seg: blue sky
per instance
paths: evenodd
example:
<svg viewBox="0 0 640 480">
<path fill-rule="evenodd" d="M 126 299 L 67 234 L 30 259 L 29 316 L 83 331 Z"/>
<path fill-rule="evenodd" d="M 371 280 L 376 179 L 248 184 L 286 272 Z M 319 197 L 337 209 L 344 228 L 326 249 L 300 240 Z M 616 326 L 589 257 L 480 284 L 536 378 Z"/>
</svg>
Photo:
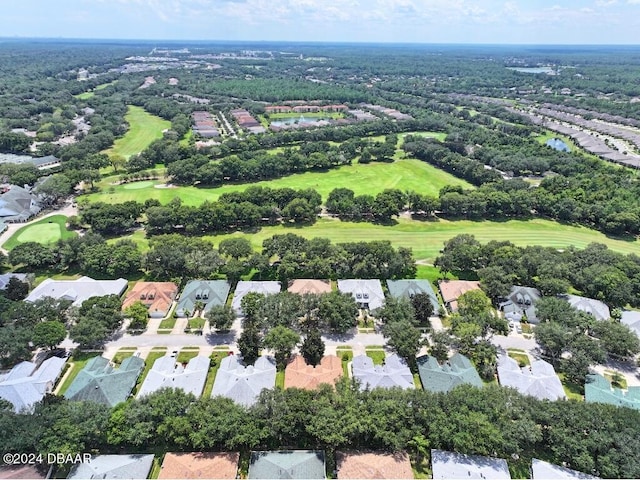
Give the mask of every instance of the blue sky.
<svg viewBox="0 0 640 480">
<path fill-rule="evenodd" d="M 0 36 L 86 38 L 209 40 L 349 41 L 362 42 L 582 44 L 640 44 L 640 0 L 336 0 L 0 0 Z"/>
</svg>

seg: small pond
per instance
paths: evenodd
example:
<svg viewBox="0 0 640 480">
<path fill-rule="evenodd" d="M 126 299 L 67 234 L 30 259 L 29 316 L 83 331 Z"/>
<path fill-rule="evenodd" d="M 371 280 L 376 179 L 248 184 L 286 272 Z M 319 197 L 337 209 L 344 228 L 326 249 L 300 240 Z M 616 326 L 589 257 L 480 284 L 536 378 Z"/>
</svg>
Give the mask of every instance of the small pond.
<svg viewBox="0 0 640 480">
<path fill-rule="evenodd" d="M 561 139 L 555 138 L 554 138 L 547 140 L 546 145 L 551 147 L 559 151 L 570 152 L 571 150 L 569 146 L 563 141 Z"/>
<path fill-rule="evenodd" d="M 286 118 L 271 122 L 271 124 L 277 127 L 285 125 L 298 124 L 313 123 L 328 117 L 320 116 L 304 116 L 302 115 L 299 117 Z"/>
<path fill-rule="evenodd" d="M 555 72 L 554 67 L 506 67 L 510 70 L 515 71 L 522 73 L 539 74 L 543 73 L 544 74 L 554 74 Z"/>
</svg>

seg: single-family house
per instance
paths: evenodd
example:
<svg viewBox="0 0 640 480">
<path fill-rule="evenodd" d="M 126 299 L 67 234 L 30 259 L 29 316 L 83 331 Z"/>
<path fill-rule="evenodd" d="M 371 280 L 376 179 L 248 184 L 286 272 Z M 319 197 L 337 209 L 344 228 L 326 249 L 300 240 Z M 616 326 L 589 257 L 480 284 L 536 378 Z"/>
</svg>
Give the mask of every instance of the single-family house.
<svg viewBox="0 0 640 480">
<path fill-rule="evenodd" d="M 611 316 L 609 307 L 604 303 L 595 299 L 574 295 L 563 295 L 562 298 L 565 298 L 570 304 L 574 308 L 580 311 L 582 311 L 591 315 L 597 320 L 608 320 Z"/>
<path fill-rule="evenodd" d="M 38 368 L 35 363 L 24 361 L 16 365 L 6 374 L 0 377 L 0 398 L 4 399 L 12 404 L 15 412 L 31 412 L 35 404 L 42 399 L 47 393 L 51 392 L 65 365 L 66 359 L 54 356 L 44 360 Z"/>
<path fill-rule="evenodd" d="M 265 295 L 278 294 L 281 289 L 280 282 L 276 281 L 239 281 L 235 290 L 232 302 L 232 307 L 238 315 L 242 315 L 241 302 L 243 297 L 249 293 L 253 292 Z"/>
<path fill-rule="evenodd" d="M 0 274 L 0 290 L 5 290 L 11 278 L 15 278 L 20 281 L 24 283 L 30 284 L 33 278 L 33 274 L 17 273 L 8 273 L 4 274 Z"/>
<path fill-rule="evenodd" d="M 310 294 L 322 294 L 331 292 L 331 285 L 329 280 L 303 279 L 297 279 L 289 282 L 288 291 L 299 295 Z"/>
<path fill-rule="evenodd" d="M 129 292 L 127 293 L 122 305 L 122 309 L 125 310 L 137 301 L 142 302 L 148 309 L 150 318 L 162 318 L 166 317 L 178 292 L 178 286 L 172 282 L 137 282 Z"/>
<path fill-rule="evenodd" d="M 409 457 L 406 452 L 394 452 L 396 453 L 382 452 L 336 451 L 336 466 L 338 479 L 412 479 L 414 476 Z"/>
<path fill-rule="evenodd" d="M 101 357 L 92 357 L 71 384 L 64 395 L 68 400 L 77 401 L 91 401 L 104 404 L 112 407 L 125 400 L 129 397 L 144 366 L 144 361 L 136 356 L 126 358 L 118 368 L 113 368 L 108 359 Z"/>
<path fill-rule="evenodd" d="M 285 370 L 284 388 L 298 388 L 310 390 L 314 390 L 318 388 L 320 384 L 325 383 L 333 386 L 336 382 L 343 374 L 343 370 L 341 361 L 336 355 L 328 355 L 323 357 L 318 365 L 314 366 L 307 364 L 304 358 L 300 355 L 296 355 L 288 364 Z"/>
<path fill-rule="evenodd" d="M 288 450 L 286 451 L 253 451 L 251 454 L 247 478 L 252 479 L 305 479 L 309 480 L 316 479 L 326 479 L 325 455 L 323 451 L 301 450 Z"/>
<path fill-rule="evenodd" d="M 84 301 L 92 297 L 112 295 L 112 294 L 120 296 L 126 289 L 128 285 L 127 280 L 122 278 L 115 280 L 95 280 L 86 276 L 84 276 L 76 280 L 55 280 L 50 278 L 46 279 L 35 288 L 31 292 L 24 301 L 34 302 L 45 297 L 51 297 L 55 299 L 62 299 L 71 300 L 74 306 L 81 306 Z"/>
<path fill-rule="evenodd" d="M 122 455 L 101 455 L 93 456 L 89 462 L 78 463 L 73 466 L 67 479 L 142 479 L 148 478 L 153 462 L 154 454 L 124 454 Z"/>
<path fill-rule="evenodd" d="M 628 326 L 630 330 L 632 330 L 640 338 L 640 312 L 634 311 L 623 311 L 620 322 Z"/>
<path fill-rule="evenodd" d="M 206 280 L 191 280 L 186 285 L 181 294 L 177 304 L 176 311 L 177 316 L 182 317 L 186 317 L 188 313 L 192 315 L 198 302 L 204 305 L 203 312 L 206 313 L 214 306 L 225 305 L 230 289 L 229 283 L 225 280 L 216 280 L 212 281 Z"/>
<path fill-rule="evenodd" d="M 559 378 L 551 364 L 543 360 L 532 361 L 531 365 L 520 368 L 518 362 L 514 359 L 506 355 L 499 355 L 498 360 L 497 369 L 499 381 L 502 386 L 514 388 L 524 395 L 529 395 L 540 399 L 555 400 L 567 398 Z"/>
<path fill-rule="evenodd" d="M 614 388 L 606 378 L 599 374 L 591 374 L 587 376 L 585 384 L 585 401 L 603 403 L 609 404 L 621 407 L 625 407 L 633 409 L 640 410 L 640 386 L 629 386 L 627 391 L 618 388 Z"/>
<path fill-rule="evenodd" d="M 511 476 L 505 459 L 473 455 L 469 455 L 453 452 L 431 449 L 432 473 L 433 480 L 460 480 L 475 479 L 498 480 L 510 480 Z"/>
<path fill-rule="evenodd" d="M 456 353 L 447 361 L 441 365 L 433 356 L 422 356 L 417 358 L 418 370 L 422 385 L 425 390 L 433 392 L 447 392 L 460 385 L 467 384 L 480 388 L 484 385 L 474 366 L 468 358 L 458 353 Z"/>
<path fill-rule="evenodd" d="M 14 185 L 2 185 L 0 188 L 0 220 L 6 223 L 23 223 L 33 216 L 40 212 L 41 208 L 36 197 L 28 189 Z"/>
<path fill-rule="evenodd" d="M 527 322 L 534 324 L 539 323 L 536 313 L 535 305 L 542 297 L 539 291 L 535 288 L 522 286 L 513 286 L 509 294 L 503 302 L 499 306 L 505 317 L 508 321 L 519 322 L 526 318 Z"/>
<path fill-rule="evenodd" d="M 561 480 L 580 479 L 587 480 L 598 479 L 598 477 L 574 470 L 561 466 L 555 465 L 541 460 L 535 459 L 532 459 L 531 472 L 531 480 Z"/>
<path fill-rule="evenodd" d="M 410 298 L 417 294 L 427 294 L 436 314 L 439 310 L 440 306 L 438 298 L 429 280 L 411 279 L 408 280 L 387 280 L 387 284 L 389 293 L 392 297 L 398 298 L 402 297 L 406 298 Z"/>
<path fill-rule="evenodd" d="M 452 313 L 457 311 L 458 307 L 458 298 L 466 292 L 480 289 L 480 283 L 477 281 L 453 280 L 441 280 L 439 283 L 439 288 L 446 308 L 450 310 Z"/>
<path fill-rule="evenodd" d="M 42 170 L 56 166 L 60 165 L 60 159 L 52 155 L 41 157 L 34 157 L 28 162 L 34 165 L 37 169 Z"/>
<path fill-rule="evenodd" d="M 351 294 L 355 300 L 359 308 L 366 309 L 373 312 L 384 305 L 385 299 L 380 280 L 374 279 L 350 279 L 348 280 L 338 280 L 338 290 L 343 293 Z"/>
<path fill-rule="evenodd" d="M 180 389 L 197 397 L 201 396 L 207 376 L 210 363 L 210 358 L 206 356 L 197 356 L 189 360 L 186 366 L 176 362 L 175 355 L 167 355 L 156 360 L 147 375 L 138 392 L 138 397 L 142 397 L 163 388 L 173 388 Z"/>
<path fill-rule="evenodd" d="M 237 478 L 239 458 L 239 452 L 195 452 L 177 453 L 169 452 L 165 454 L 158 478 L 163 479 L 227 479 L 229 480 Z"/>
<path fill-rule="evenodd" d="M 275 387 L 276 371 L 275 361 L 270 357 L 262 356 L 258 358 L 254 365 L 244 366 L 236 355 L 229 355 L 223 359 L 217 372 L 212 391 L 212 396 L 221 396 L 230 398 L 240 405 L 247 406 L 251 406 L 256 402 L 260 392 L 264 389 L 269 389 Z"/>
<path fill-rule="evenodd" d="M 406 362 L 395 354 L 386 357 L 384 365 L 374 365 L 373 360 L 369 357 L 365 355 L 360 355 L 353 358 L 352 365 L 352 369 L 353 377 L 360 381 L 360 389 L 387 388 L 399 387 L 405 389 L 411 389 L 415 387 L 413 376 Z"/>
</svg>

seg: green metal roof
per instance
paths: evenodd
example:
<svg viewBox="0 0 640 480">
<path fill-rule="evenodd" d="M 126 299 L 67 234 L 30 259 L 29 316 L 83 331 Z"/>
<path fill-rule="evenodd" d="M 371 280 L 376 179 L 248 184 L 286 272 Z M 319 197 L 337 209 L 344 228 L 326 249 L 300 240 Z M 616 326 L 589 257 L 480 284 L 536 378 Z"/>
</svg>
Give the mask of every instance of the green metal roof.
<svg viewBox="0 0 640 480">
<path fill-rule="evenodd" d="M 326 479 L 324 451 L 301 450 L 293 451 L 255 451 L 251 452 L 251 456 L 248 474 L 248 478 L 253 479 Z"/>
<path fill-rule="evenodd" d="M 431 284 L 428 280 L 412 279 L 408 280 L 387 280 L 387 284 L 390 295 L 396 298 L 401 297 L 409 298 L 414 295 L 420 293 L 424 293 L 428 295 L 434 308 L 434 312 L 438 312 L 440 305 L 435 292 Z"/>
<path fill-rule="evenodd" d="M 441 366 L 433 356 L 422 356 L 417 358 L 418 368 L 422 385 L 425 390 L 433 392 L 447 392 L 459 385 L 465 384 L 469 384 L 480 388 L 484 385 L 475 368 L 468 358 L 460 354 L 456 354 Z"/>
<path fill-rule="evenodd" d="M 110 365 L 109 360 L 103 357 L 95 357 L 89 360 L 82 371 L 78 375 L 65 393 L 65 398 L 75 401 L 91 401 L 108 405 L 112 407 L 126 400 L 134 387 L 137 379 L 144 367 L 144 361 L 135 355 L 125 359 L 119 368 L 115 369 Z"/>
<path fill-rule="evenodd" d="M 230 290 L 230 286 L 227 281 L 223 280 L 208 281 L 202 280 L 190 280 L 183 290 L 178 301 L 176 310 L 176 314 L 180 316 L 185 316 L 185 311 L 189 311 L 193 315 L 195 303 L 199 301 L 205 304 L 204 311 L 207 312 L 215 305 L 225 305 Z"/>
<path fill-rule="evenodd" d="M 625 407 L 633 409 L 640 410 L 640 387 L 630 387 L 626 392 L 617 388 L 613 388 L 607 379 L 601 375 L 597 374 L 587 375 L 585 386 L 585 402 L 596 402 L 609 404 L 621 407 Z"/>
</svg>

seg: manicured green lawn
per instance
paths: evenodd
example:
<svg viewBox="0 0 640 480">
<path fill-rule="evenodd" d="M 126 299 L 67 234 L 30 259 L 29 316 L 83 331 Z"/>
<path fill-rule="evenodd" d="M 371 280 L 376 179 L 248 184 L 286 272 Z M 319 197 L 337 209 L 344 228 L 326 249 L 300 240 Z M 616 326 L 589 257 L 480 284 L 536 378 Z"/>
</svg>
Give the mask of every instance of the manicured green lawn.
<svg viewBox="0 0 640 480">
<path fill-rule="evenodd" d="M 284 389 L 285 375 L 285 371 L 283 370 L 278 370 L 276 373 L 276 383 L 275 385 L 277 388 Z"/>
<path fill-rule="evenodd" d="M 526 221 L 518 220 L 499 222 L 448 221 L 444 220 L 428 222 L 400 219 L 395 226 L 384 226 L 365 223 L 342 222 L 334 219 L 320 218 L 316 224 L 308 227 L 296 228 L 280 226 L 264 227 L 257 232 L 248 234 L 238 232 L 231 234 L 204 237 L 210 240 L 217 246 L 221 240 L 235 236 L 248 238 L 256 250 L 261 250 L 263 240 L 276 234 L 293 233 L 307 238 L 322 237 L 330 238 L 334 243 L 377 240 L 389 240 L 394 247 L 404 246 L 412 248 L 415 259 L 432 263 L 443 247 L 445 241 L 459 234 L 466 233 L 472 234 L 483 243 L 493 240 L 508 240 L 519 246 L 536 245 L 566 248 L 571 245 L 582 248 L 593 242 L 603 243 L 613 250 L 626 254 L 631 253 L 640 254 L 640 242 L 612 239 L 597 231 L 583 227 L 563 225 L 549 220 L 535 219 Z M 433 282 L 438 278 L 438 269 L 429 265 L 418 265 L 417 278 L 426 278 Z M 143 231 L 122 238 L 132 239 L 145 252 L 148 248 L 148 242 Z M 171 328 L 175 322 L 171 319 L 163 322 L 161 328 Z M 110 239 L 111 243 L 118 239 Z M 453 278 L 450 274 L 447 278 Z"/>
<path fill-rule="evenodd" d="M 428 265 L 418 264 L 417 267 L 417 271 L 415 277 L 417 279 L 425 279 L 430 281 L 434 286 L 438 280 L 445 278 L 439 268 L 432 265 Z M 447 273 L 446 278 L 449 279 L 459 279 L 451 273 Z"/>
<path fill-rule="evenodd" d="M 422 390 L 423 388 L 420 377 L 418 373 L 414 373 L 413 376 L 413 378 L 416 389 Z"/>
<path fill-rule="evenodd" d="M 584 400 L 583 389 L 581 386 L 574 383 L 567 381 L 564 373 L 559 373 L 558 376 L 560 379 L 564 389 L 567 399 L 571 400 L 582 401 Z"/>
<path fill-rule="evenodd" d="M 612 383 L 615 388 L 619 388 L 623 390 L 627 390 L 628 386 L 626 378 L 622 375 L 615 371 L 611 370 L 605 370 L 604 375 L 607 380 Z M 615 378 L 616 382 L 613 382 Z"/>
<path fill-rule="evenodd" d="M 338 346 L 336 349 L 337 356 L 341 359 L 343 370 L 343 374 L 345 377 L 349 377 L 348 363 L 353 360 L 353 350 L 349 347 L 344 347 Z"/>
<path fill-rule="evenodd" d="M 585 227 L 564 225 L 557 222 L 542 219 L 522 220 L 511 220 L 502 222 L 488 221 L 417 221 L 400 218 L 395 226 L 385 226 L 368 223 L 343 222 L 336 219 L 320 218 L 313 226 L 297 228 L 281 226 L 265 227 L 257 232 L 249 234 L 238 233 L 205 237 L 211 239 L 217 246 L 221 240 L 234 236 L 245 236 L 256 249 L 261 249 L 263 240 L 277 234 L 293 233 L 307 238 L 322 237 L 330 238 L 334 243 L 379 240 L 389 240 L 394 247 L 411 247 L 415 258 L 432 262 L 438 255 L 445 241 L 459 234 L 467 233 L 474 235 L 480 242 L 485 243 L 491 240 L 508 240 L 519 246 L 538 245 L 564 249 L 571 245 L 581 249 L 593 242 L 603 243 L 613 250 L 626 254 L 631 253 L 640 254 L 640 242 L 612 239 L 597 231 Z"/>
<path fill-rule="evenodd" d="M 112 244 L 117 242 L 120 240 L 125 239 L 133 241 L 143 252 L 149 249 L 149 240 L 146 236 L 144 230 L 139 230 L 129 235 L 108 239 L 107 242 Z"/>
<path fill-rule="evenodd" d="M 509 357 L 510 357 L 516 360 L 521 367 L 530 365 L 529 357 L 528 357 L 524 351 L 515 349 L 508 349 L 507 352 Z"/>
<path fill-rule="evenodd" d="M 357 195 L 366 194 L 374 195 L 386 189 L 393 188 L 416 191 L 433 196 L 437 196 L 441 188 L 447 185 L 459 185 L 465 188 L 473 188 L 470 184 L 415 158 L 388 163 L 372 163 L 364 165 L 357 164 L 344 166 L 323 172 L 307 172 L 288 176 L 273 180 L 243 184 L 232 184 L 214 188 L 197 188 L 192 186 L 173 188 L 155 188 L 161 181 L 145 181 L 107 187 L 108 182 L 114 182 L 114 177 L 106 178 L 100 184 L 102 191 L 81 197 L 81 201 L 99 201 L 111 203 L 120 203 L 131 200 L 141 202 L 150 199 L 156 199 L 163 203 L 167 203 L 178 196 L 184 205 L 198 205 L 206 200 L 215 202 L 222 193 L 242 191 L 252 185 L 273 188 L 292 188 L 297 189 L 314 188 L 325 199 L 334 188 L 344 187 L 353 190 Z"/>
<path fill-rule="evenodd" d="M 85 366 L 88 361 L 93 357 L 100 356 L 100 352 L 79 352 L 72 356 L 69 360 L 70 363 L 73 363 L 72 369 L 68 377 L 67 377 L 57 393 L 60 396 L 62 396 L 73 382 L 79 373 Z"/>
<path fill-rule="evenodd" d="M 173 329 L 175 325 L 177 319 L 170 316 L 169 317 L 164 319 L 160 322 L 159 329 Z"/>
<path fill-rule="evenodd" d="M 185 347 L 178 354 L 176 360 L 179 363 L 187 363 L 193 358 L 199 355 L 199 348 L 195 347 L 191 348 Z"/>
<path fill-rule="evenodd" d="M 137 349 L 134 347 L 126 347 L 119 349 L 117 353 L 114 356 L 112 360 L 114 364 L 119 365 L 127 358 L 133 356 Z"/>
<path fill-rule="evenodd" d="M 126 134 L 122 137 L 116 140 L 113 146 L 103 152 L 109 155 L 121 155 L 127 158 L 141 152 L 146 148 L 155 140 L 162 138 L 163 131 L 170 128 L 171 122 L 146 112 L 143 107 L 129 105 L 128 112 L 125 116 L 125 120 L 129 124 L 129 128 Z"/>
<path fill-rule="evenodd" d="M 188 328 L 193 329 L 201 329 L 203 328 L 205 323 L 205 319 L 201 317 L 197 317 L 189 319 L 188 324 Z"/>
<path fill-rule="evenodd" d="M 212 353 L 210 357 L 211 361 L 210 366 L 205 384 L 203 389 L 202 398 L 206 398 L 210 397 L 217 372 L 219 368 L 221 361 L 228 356 L 228 351 L 217 351 Z"/>
<path fill-rule="evenodd" d="M 74 97 L 82 100 L 86 100 L 95 96 L 95 91 L 98 91 L 116 83 L 117 81 L 118 80 L 114 80 L 114 81 L 98 85 L 94 89 L 80 94 L 74 95 Z"/>
<path fill-rule="evenodd" d="M 44 218 L 39 221 L 21 228 L 17 231 L 4 243 L 3 247 L 8 250 L 15 248 L 19 244 L 29 242 L 37 242 L 43 244 L 48 244 L 53 243 L 61 239 L 65 239 L 76 236 L 76 232 L 68 231 L 66 227 L 67 217 L 63 215 L 54 215 L 49 217 Z"/>
<path fill-rule="evenodd" d="M 407 133 L 402 133 L 398 135 L 400 139 L 404 139 L 406 136 L 410 135 L 424 137 L 433 138 L 439 141 L 444 141 L 448 133 L 440 132 L 405 132 Z"/>
<path fill-rule="evenodd" d="M 188 146 L 190 142 L 194 135 L 192 130 L 189 130 L 185 135 L 179 142 L 180 145 L 183 146 Z"/>
<path fill-rule="evenodd" d="M 373 361 L 375 365 L 381 365 L 384 363 L 386 356 L 385 351 L 381 348 L 375 348 L 371 347 L 371 348 L 367 347 L 365 350 L 367 356 L 369 356 Z"/>
<path fill-rule="evenodd" d="M 84 92 L 80 94 L 74 95 L 74 97 L 79 99 L 82 100 L 86 100 L 91 98 L 96 95 L 95 94 L 93 91 L 87 91 L 89 92 Z"/>
</svg>

